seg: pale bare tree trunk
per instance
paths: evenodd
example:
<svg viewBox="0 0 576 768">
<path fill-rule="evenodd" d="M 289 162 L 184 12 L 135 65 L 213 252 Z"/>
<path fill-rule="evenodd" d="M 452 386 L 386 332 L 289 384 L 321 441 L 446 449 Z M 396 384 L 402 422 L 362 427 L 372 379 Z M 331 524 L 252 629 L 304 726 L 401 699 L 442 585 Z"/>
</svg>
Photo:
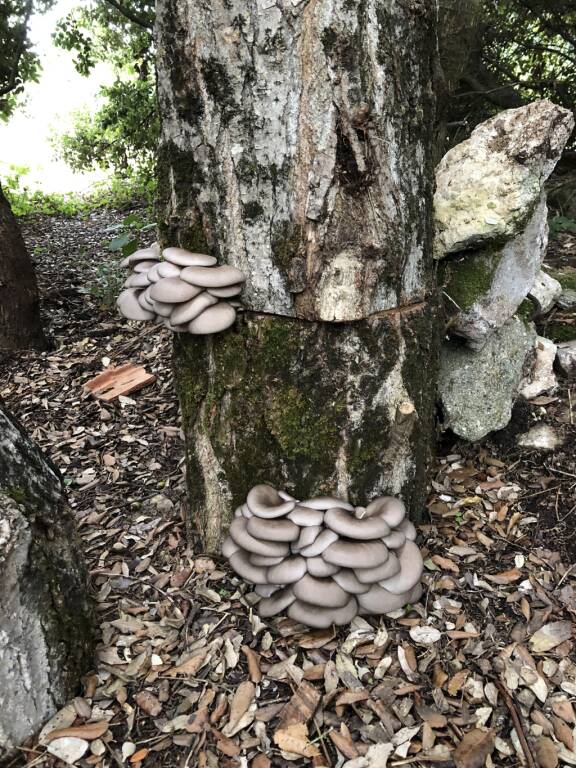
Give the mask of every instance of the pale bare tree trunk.
<svg viewBox="0 0 576 768">
<path fill-rule="evenodd" d="M 266 480 L 303 496 L 322 491 L 337 492 L 359 503 L 385 491 L 403 494 L 414 516 L 421 513 L 428 459 L 433 441 L 436 376 L 436 301 L 430 243 L 436 18 L 434 3 L 405 0 L 213 0 L 159 0 L 157 7 L 158 82 L 162 129 L 160 152 L 160 231 L 162 242 L 210 252 L 248 275 L 243 297 L 247 312 L 232 330 L 209 340 L 182 336 L 176 343 L 175 371 L 187 437 L 189 482 L 194 511 L 209 550 L 217 545 L 233 509 L 253 483 Z"/>
<path fill-rule="evenodd" d="M 38 291 L 35 272 L 24 242 L 19 225 L 0 186 L 0 351 L 4 351 L 28 348 L 45 348 L 47 343 L 43 331 L 39 308 Z"/>
</svg>

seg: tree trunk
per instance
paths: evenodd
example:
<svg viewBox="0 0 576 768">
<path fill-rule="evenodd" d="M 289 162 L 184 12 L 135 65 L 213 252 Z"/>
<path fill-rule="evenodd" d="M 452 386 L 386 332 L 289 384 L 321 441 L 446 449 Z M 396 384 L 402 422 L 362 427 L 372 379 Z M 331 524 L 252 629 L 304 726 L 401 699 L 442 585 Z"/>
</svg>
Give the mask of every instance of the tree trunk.
<svg viewBox="0 0 576 768">
<path fill-rule="evenodd" d="M 164 245 L 177 243 L 192 250 L 206 250 L 248 275 L 242 299 L 247 311 L 235 329 L 208 340 L 182 336 L 176 344 L 175 374 L 185 421 L 190 493 L 206 547 L 215 548 L 234 509 L 254 482 L 267 481 L 292 489 L 299 497 L 324 490 L 352 496 L 357 504 L 385 491 L 402 494 L 414 516 L 422 511 L 427 461 L 433 440 L 433 406 L 436 384 L 436 302 L 430 246 L 434 127 L 433 83 L 436 60 L 436 11 L 433 4 L 410 0 L 251 0 L 218 0 L 214 2 L 159 0 L 157 8 L 158 85 L 162 127 L 160 154 L 160 235 Z"/>
<path fill-rule="evenodd" d="M 86 588 L 86 575 L 76 537 L 72 515 L 66 505 L 59 474 L 0 403 L 0 761 L 27 738 L 34 735 L 41 727 L 75 692 L 82 674 L 89 669 L 92 659 L 92 642 Z"/>
<path fill-rule="evenodd" d="M 28 253 L 17 221 L 0 186 L 0 351 L 4 351 L 28 348 L 45 348 L 46 344 L 40 315 L 37 283 L 34 268 Z"/>
</svg>

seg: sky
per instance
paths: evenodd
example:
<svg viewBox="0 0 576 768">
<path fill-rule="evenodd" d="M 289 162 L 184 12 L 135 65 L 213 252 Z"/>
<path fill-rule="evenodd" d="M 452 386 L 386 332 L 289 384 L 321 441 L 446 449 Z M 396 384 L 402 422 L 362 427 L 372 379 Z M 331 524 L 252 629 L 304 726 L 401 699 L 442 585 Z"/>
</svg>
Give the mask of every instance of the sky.
<svg viewBox="0 0 576 768">
<path fill-rule="evenodd" d="M 31 19 L 30 36 L 34 44 L 34 49 L 40 56 L 43 68 L 39 83 L 27 83 L 25 103 L 16 111 L 7 124 L 0 121 L 0 175 L 6 175 L 10 165 L 30 167 L 30 173 L 26 177 L 26 185 L 31 189 L 41 189 L 46 192 L 86 192 L 94 182 L 105 177 L 102 172 L 76 174 L 63 162 L 57 160 L 49 139 L 54 130 L 61 131 L 72 125 L 71 114 L 84 107 L 94 111 L 97 104 L 97 93 L 100 86 L 111 82 L 113 78 L 111 68 L 103 63 L 97 65 L 90 77 L 86 78 L 79 75 L 74 68 L 71 53 L 55 47 L 51 39 L 57 21 L 79 4 L 79 0 L 59 0 L 47 14 L 35 16 Z"/>
</svg>

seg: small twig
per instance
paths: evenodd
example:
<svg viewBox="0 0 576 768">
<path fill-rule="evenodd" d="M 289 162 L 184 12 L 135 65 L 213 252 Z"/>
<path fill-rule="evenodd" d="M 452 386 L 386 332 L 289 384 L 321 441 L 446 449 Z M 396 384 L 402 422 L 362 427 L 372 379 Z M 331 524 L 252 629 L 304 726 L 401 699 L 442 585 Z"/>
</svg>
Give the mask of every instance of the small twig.
<svg viewBox="0 0 576 768">
<path fill-rule="evenodd" d="M 529 768 L 538 768 L 538 764 L 534 757 L 533 753 L 527 740 L 523 725 L 514 702 L 506 686 L 500 680 L 494 679 L 495 685 L 503 696 L 504 702 L 509 711 L 517 734 Z"/>
</svg>

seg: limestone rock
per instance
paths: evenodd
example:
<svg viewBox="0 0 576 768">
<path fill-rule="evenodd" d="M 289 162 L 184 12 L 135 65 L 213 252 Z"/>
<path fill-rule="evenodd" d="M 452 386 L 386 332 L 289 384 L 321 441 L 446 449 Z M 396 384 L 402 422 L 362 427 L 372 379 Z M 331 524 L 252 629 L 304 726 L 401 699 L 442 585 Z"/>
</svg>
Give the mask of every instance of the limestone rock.
<svg viewBox="0 0 576 768">
<path fill-rule="evenodd" d="M 540 424 L 533 427 L 525 433 L 518 436 L 517 443 L 520 447 L 531 448 L 544 451 L 552 451 L 562 444 L 562 441 L 554 429 L 550 425 L 544 424 Z"/>
<path fill-rule="evenodd" d="M 571 288 L 563 288 L 562 292 L 557 302 L 559 307 L 562 309 L 571 309 L 576 307 L 576 290 Z"/>
<path fill-rule="evenodd" d="M 525 325 L 520 319 L 513 317 L 499 330 L 490 336 L 483 348 L 479 351 L 472 350 L 457 340 L 448 340 L 442 346 L 440 358 L 440 397 L 445 416 L 445 426 L 451 428 L 458 436 L 471 441 L 479 440 L 490 432 L 504 428 L 510 419 L 512 407 L 523 375 L 523 369 L 526 358 L 534 346 L 536 334 L 532 326 Z"/>
<path fill-rule="evenodd" d="M 458 259 L 449 259 L 442 263 L 446 278 L 445 293 L 451 306 L 459 310 L 449 321 L 449 330 L 453 333 L 467 339 L 470 346 L 479 349 L 486 343 L 487 337 L 512 317 L 533 286 L 539 273 L 548 238 L 547 209 L 543 194 L 525 230 L 501 247 L 488 246 L 476 252 L 461 254 Z"/>
<path fill-rule="evenodd" d="M 557 352 L 557 362 L 561 372 L 569 378 L 576 378 L 576 340 L 570 340 L 572 341 L 563 342 L 558 345 Z"/>
<path fill-rule="evenodd" d="M 563 290 L 561 283 L 546 272 L 540 271 L 536 277 L 534 284 L 529 293 L 529 297 L 534 301 L 537 306 L 538 314 L 543 315 L 550 311 L 556 302 L 562 294 Z"/>
<path fill-rule="evenodd" d="M 537 337 L 535 347 L 535 352 L 530 372 L 521 384 L 518 393 L 527 399 L 531 399 L 536 397 L 544 392 L 555 388 L 557 384 L 556 377 L 553 370 L 554 361 L 556 357 L 557 347 L 551 340 L 541 337 Z"/>
<path fill-rule="evenodd" d="M 505 242 L 522 232 L 533 213 L 541 197 L 543 185 L 553 169 L 573 128 L 574 120 L 571 112 L 546 100 L 540 100 L 523 107 L 505 111 L 478 126 L 469 138 L 449 151 L 440 162 L 436 172 L 435 215 L 435 257 L 442 258 L 448 254 L 479 247 L 491 242 Z"/>
</svg>

